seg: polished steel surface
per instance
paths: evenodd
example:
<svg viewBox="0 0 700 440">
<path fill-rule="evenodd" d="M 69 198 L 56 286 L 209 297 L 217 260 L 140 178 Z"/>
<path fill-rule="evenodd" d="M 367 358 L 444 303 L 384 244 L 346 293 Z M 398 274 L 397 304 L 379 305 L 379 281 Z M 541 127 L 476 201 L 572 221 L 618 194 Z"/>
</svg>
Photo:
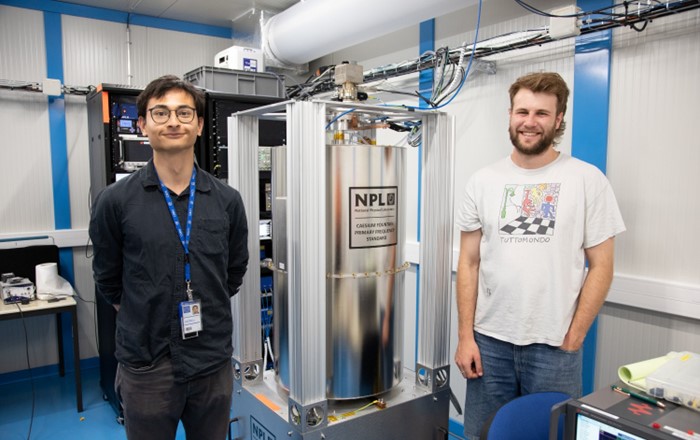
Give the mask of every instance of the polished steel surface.
<svg viewBox="0 0 700 440">
<path fill-rule="evenodd" d="M 385 393 L 400 382 L 402 369 L 402 300 L 404 276 L 400 268 L 404 262 L 404 211 L 403 200 L 405 153 L 404 148 L 370 145 L 328 145 L 326 153 L 327 165 L 327 255 L 325 264 L 327 273 L 326 342 L 327 399 L 351 399 Z M 287 313 L 287 280 L 284 271 L 286 255 L 286 240 L 284 215 L 286 208 L 284 149 L 278 148 L 272 155 L 273 193 L 273 258 L 275 265 L 275 324 L 274 343 L 276 354 L 275 368 L 278 384 L 283 390 L 289 386 L 288 342 L 285 330 L 289 324 Z"/>
<path fill-rule="evenodd" d="M 403 199 L 405 154 L 404 148 L 370 145 L 329 145 L 327 153 L 328 208 L 327 225 L 328 240 L 327 269 L 329 273 L 327 309 L 327 394 L 329 399 L 346 399 L 378 394 L 389 390 L 399 382 L 401 370 L 403 320 L 401 302 L 404 278 L 403 272 L 396 273 L 396 268 L 404 263 Z M 353 278 L 352 274 L 371 276 Z"/>
</svg>

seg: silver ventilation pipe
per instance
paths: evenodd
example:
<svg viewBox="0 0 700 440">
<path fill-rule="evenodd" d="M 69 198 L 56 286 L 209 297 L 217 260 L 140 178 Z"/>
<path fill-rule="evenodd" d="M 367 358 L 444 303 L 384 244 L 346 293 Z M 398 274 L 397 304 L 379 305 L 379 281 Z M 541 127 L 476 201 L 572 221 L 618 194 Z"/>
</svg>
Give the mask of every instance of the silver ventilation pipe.
<svg viewBox="0 0 700 440">
<path fill-rule="evenodd" d="M 333 0 L 305 0 L 274 16 L 265 25 L 263 43 L 266 57 L 281 63 L 299 65 L 339 50 L 448 13 L 477 4 L 476 0 Z"/>
</svg>

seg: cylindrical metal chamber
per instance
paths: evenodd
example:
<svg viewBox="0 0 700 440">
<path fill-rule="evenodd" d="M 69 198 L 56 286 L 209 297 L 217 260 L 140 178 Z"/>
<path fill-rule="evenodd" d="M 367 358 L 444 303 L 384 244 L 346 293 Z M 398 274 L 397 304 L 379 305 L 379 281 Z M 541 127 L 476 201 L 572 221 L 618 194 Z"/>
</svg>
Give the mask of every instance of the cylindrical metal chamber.
<svg viewBox="0 0 700 440">
<path fill-rule="evenodd" d="M 326 339 L 327 398 L 332 399 L 350 399 L 375 395 L 388 391 L 400 382 L 402 373 L 403 313 L 402 300 L 404 280 L 404 219 L 405 149 L 400 147 L 368 145 L 328 145 L 326 151 L 327 172 L 326 183 L 328 213 L 326 217 L 327 248 L 325 266 L 327 274 Z M 289 386 L 289 368 L 287 299 L 285 211 L 286 207 L 286 173 L 284 148 L 275 148 L 272 155 L 273 195 L 273 259 L 275 263 L 274 286 L 275 325 L 274 342 L 276 354 L 275 367 L 278 383 L 284 390 Z"/>
</svg>

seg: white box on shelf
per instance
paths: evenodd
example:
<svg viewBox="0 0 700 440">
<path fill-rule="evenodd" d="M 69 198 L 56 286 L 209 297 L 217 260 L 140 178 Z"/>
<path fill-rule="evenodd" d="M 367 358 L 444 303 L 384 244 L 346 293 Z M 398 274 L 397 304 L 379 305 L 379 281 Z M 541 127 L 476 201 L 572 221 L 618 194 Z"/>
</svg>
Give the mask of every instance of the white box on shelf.
<svg viewBox="0 0 700 440">
<path fill-rule="evenodd" d="M 262 50 L 258 49 L 239 46 L 232 46 L 216 54 L 214 63 L 215 67 L 255 72 L 264 72 L 264 59 Z"/>
</svg>

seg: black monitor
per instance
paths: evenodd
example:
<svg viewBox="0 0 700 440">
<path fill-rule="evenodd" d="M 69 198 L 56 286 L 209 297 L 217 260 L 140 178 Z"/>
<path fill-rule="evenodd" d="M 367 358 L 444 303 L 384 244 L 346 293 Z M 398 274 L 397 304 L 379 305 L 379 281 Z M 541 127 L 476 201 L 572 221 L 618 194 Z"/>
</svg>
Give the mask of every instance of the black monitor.
<svg viewBox="0 0 700 440">
<path fill-rule="evenodd" d="M 624 396 L 614 392 L 607 387 L 581 398 L 568 400 L 560 407 L 555 407 L 552 412 L 553 416 L 565 413 L 564 440 L 678 440 L 677 434 L 691 431 L 698 432 L 700 427 L 700 413 L 669 402 L 664 409 L 654 406 L 644 401 Z"/>
<path fill-rule="evenodd" d="M 138 139 L 130 140 L 127 139 L 123 140 L 124 152 L 123 158 L 125 162 L 147 162 L 153 155 L 152 149 L 148 140 Z"/>
<path fill-rule="evenodd" d="M 135 135 L 140 134 L 140 130 L 137 124 L 138 118 L 138 113 L 136 101 L 138 97 L 134 96 L 126 95 L 124 96 L 116 96 L 112 102 L 111 115 L 111 119 L 115 122 L 116 133 L 120 134 Z"/>
<path fill-rule="evenodd" d="M 605 421 L 593 418 L 585 414 L 578 413 L 576 417 L 575 440 L 644 440 L 644 438 L 626 431 L 622 428 L 613 426 Z"/>
</svg>

